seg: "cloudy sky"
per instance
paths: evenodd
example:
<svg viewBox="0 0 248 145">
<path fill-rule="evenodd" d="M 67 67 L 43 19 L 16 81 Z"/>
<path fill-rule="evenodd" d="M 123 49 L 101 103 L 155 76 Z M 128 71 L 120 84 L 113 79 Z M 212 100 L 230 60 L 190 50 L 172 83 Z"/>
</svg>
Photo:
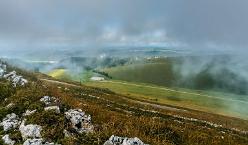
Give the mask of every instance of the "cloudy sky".
<svg viewBox="0 0 248 145">
<path fill-rule="evenodd" d="M 118 45 L 135 46 L 162 46 L 185 47 L 197 49 L 218 50 L 223 50 L 227 49 L 236 50 L 245 50 L 248 45 L 248 0 L 0 0 L 0 49 L 10 50 L 11 49 L 43 49 L 53 47 L 59 48 L 66 47 L 82 47 L 91 45 L 100 46 Z"/>
</svg>

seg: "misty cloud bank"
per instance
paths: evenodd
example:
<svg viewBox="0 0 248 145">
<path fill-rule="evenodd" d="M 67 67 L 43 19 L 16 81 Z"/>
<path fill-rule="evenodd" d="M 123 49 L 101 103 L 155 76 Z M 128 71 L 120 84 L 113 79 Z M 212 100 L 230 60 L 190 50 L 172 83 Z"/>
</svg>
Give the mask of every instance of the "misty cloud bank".
<svg viewBox="0 0 248 145">
<path fill-rule="evenodd" d="M 248 77 L 247 73 L 248 69 L 248 64 L 242 62 L 245 60 L 240 60 L 241 58 L 225 55 L 217 55 L 213 56 L 203 56 L 187 57 L 181 58 L 180 62 L 173 65 L 173 70 L 175 74 L 177 74 L 176 86 L 180 86 L 189 88 L 200 89 L 225 91 L 226 92 L 245 95 L 248 93 Z"/>
<path fill-rule="evenodd" d="M 186 1 L 164 0 L 153 1 L 147 0 L 138 0 L 134 1 L 130 0 L 121 1 L 109 0 L 104 0 L 100 1 L 94 0 L 89 1 L 85 0 L 75 0 L 71 1 L 65 0 L 53 0 L 55 1 L 46 0 L 39 1 L 27 0 L 21 1 L 15 0 L 9 1 L 0 1 L 0 43 L 1 49 L 43 49 L 67 47 L 71 48 L 75 47 L 92 46 L 84 48 L 88 50 L 111 45 L 128 45 L 133 46 L 148 45 L 174 46 L 205 51 L 226 51 L 226 50 L 247 52 L 246 48 L 248 45 L 248 30 L 246 27 L 248 23 L 248 19 L 246 15 L 248 11 L 246 7 L 248 3 L 246 0 L 240 0 L 236 1 L 228 0 L 210 0 L 206 1 L 190 0 Z"/>
<path fill-rule="evenodd" d="M 220 79 L 228 80 L 228 84 L 234 84 L 242 88 L 242 81 L 248 82 L 247 72 L 248 70 L 246 58 L 248 53 L 247 49 L 248 45 L 248 23 L 247 10 L 248 1 L 244 0 L 232 1 L 234 0 L 209 0 L 205 1 L 193 0 L 182 1 L 170 0 L 157 0 L 156 2 L 148 0 L 125 0 L 121 1 L 111 0 L 71 0 L 39 0 L 35 1 L 31 0 L 8 0 L 0 2 L 0 50 L 14 56 L 21 55 L 23 51 L 29 56 L 36 54 L 52 60 L 56 53 L 47 54 L 55 50 L 66 50 L 85 53 L 90 52 L 97 52 L 104 47 L 108 47 L 122 49 L 130 47 L 151 47 L 156 46 L 174 49 L 192 50 L 202 57 L 207 53 L 228 55 L 224 62 L 208 56 L 199 62 L 190 60 L 185 60 L 181 68 L 177 70 L 183 78 L 181 83 L 191 79 L 195 75 L 207 70 L 212 75 Z M 218 77 L 227 73 L 230 72 L 226 77 Z"/>
</svg>

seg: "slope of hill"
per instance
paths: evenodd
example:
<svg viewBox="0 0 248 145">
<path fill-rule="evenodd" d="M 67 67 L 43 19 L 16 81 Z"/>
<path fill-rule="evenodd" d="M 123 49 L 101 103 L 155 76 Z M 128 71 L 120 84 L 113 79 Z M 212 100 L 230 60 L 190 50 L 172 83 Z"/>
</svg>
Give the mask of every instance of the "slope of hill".
<svg viewBox="0 0 248 145">
<path fill-rule="evenodd" d="M 140 63 L 134 62 L 130 64 L 121 65 L 113 67 L 109 67 L 101 69 L 100 71 L 105 73 L 114 79 L 132 82 L 147 83 L 163 86 L 170 87 L 176 87 L 200 90 L 212 90 L 232 93 L 246 95 L 248 88 L 248 84 L 244 75 L 239 75 L 238 68 L 234 71 L 232 68 L 233 64 L 228 61 L 228 56 L 224 55 L 216 55 L 212 56 L 195 56 L 163 58 L 164 57 L 152 58 L 147 58 Z M 207 58 L 210 57 L 211 59 Z"/>
<path fill-rule="evenodd" d="M 113 91 L 130 97 L 134 99 L 138 99 L 143 101 L 150 102 L 157 104 L 168 104 L 180 107 L 188 108 L 196 110 L 200 110 L 206 112 L 212 112 L 212 113 L 247 119 L 248 114 L 247 110 L 247 106 L 248 102 L 247 103 L 246 95 L 238 95 L 220 92 L 199 90 L 194 90 L 179 88 L 172 88 L 161 86 L 142 83 L 135 83 L 123 81 L 115 80 L 108 80 L 104 81 L 94 81 L 84 82 L 85 85 L 98 87 L 103 88 L 107 88 Z"/>
<path fill-rule="evenodd" d="M 171 106 L 159 106 L 155 104 L 145 103 L 140 100 L 135 100 L 130 97 L 116 93 L 106 89 L 83 86 L 74 82 L 65 82 L 56 80 L 41 74 L 35 74 L 16 69 L 17 74 L 22 75 L 29 82 L 24 86 L 13 87 L 9 81 L 1 80 L 0 90 L 1 94 L 0 107 L 0 120 L 2 122 L 11 116 L 15 123 L 8 127 L 9 129 L 0 126 L 0 134 L 1 138 L 8 137 L 17 144 L 21 144 L 33 141 L 40 142 L 40 144 L 57 143 L 67 145 L 83 144 L 88 145 L 101 145 L 105 143 L 113 135 L 133 138 L 138 137 L 145 143 L 153 145 L 180 144 L 247 144 L 248 140 L 248 121 L 209 113 Z M 73 116 L 69 117 L 72 111 L 74 114 L 83 114 L 84 120 L 72 120 Z M 37 130 L 29 134 L 22 131 L 26 126 Z M 9 115 L 14 112 L 17 116 Z"/>
</svg>

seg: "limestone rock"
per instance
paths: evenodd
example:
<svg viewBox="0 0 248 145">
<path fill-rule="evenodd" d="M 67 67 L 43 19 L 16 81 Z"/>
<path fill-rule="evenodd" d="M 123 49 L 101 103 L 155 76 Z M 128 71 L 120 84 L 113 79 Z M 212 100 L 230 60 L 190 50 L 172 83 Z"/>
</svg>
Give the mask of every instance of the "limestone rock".
<svg viewBox="0 0 248 145">
<path fill-rule="evenodd" d="M 52 143 L 47 142 L 42 145 L 61 145 L 56 143 L 50 142 Z"/>
<path fill-rule="evenodd" d="M 72 127 L 78 131 L 80 133 L 87 132 L 85 133 L 92 132 L 93 130 L 93 125 L 91 123 L 91 117 L 90 115 L 86 115 L 85 112 L 84 112 L 80 109 L 71 109 L 66 112 L 65 113 L 66 118 L 71 121 Z"/>
<path fill-rule="evenodd" d="M 147 145 L 149 144 L 144 144 L 140 139 L 136 137 L 134 138 L 121 137 L 112 135 L 109 139 L 109 140 L 104 143 L 104 145 Z"/>
<path fill-rule="evenodd" d="M 16 104 L 12 103 L 9 103 L 5 108 L 9 109 L 10 108 L 14 106 Z"/>
<path fill-rule="evenodd" d="M 40 137 L 40 139 L 28 139 L 22 144 L 25 145 L 43 145 L 42 142 L 43 141 Z"/>
<path fill-rule="evenodd" d="M 3 140 L 5 144 L 10 145 L 14 145 L 15 143 L 15 141 L 11 139 L 10 138 L 8 134 L 6 136 L 5 134 L 2 138 L 2 140 Z"/>
<path fill-rule="evenodd" d="M 49 105 L 51 103 L 52 99 L 50 96 L 45 96 L 41 98 L 40 101 L 46 103 L 44 104 Z"/>
<path fill-rule="evenodd" d="M 18 85 L 23 86 L 27 83 L 29 82 L 21 76 L 17 75 L 15 71 L 11 71 L 13 72 L 10 72 L 6 74 L 3 75 L 4 78 L 12 82 L 13 86 L 16 87 Z"/>
<path fill-rule="evenodd" d="M 36 109 L 31 111 L 30 110 L 26 110 L 25 114 L 24 112 L 23 115 L 24 116 L 28 116 L 36 112 L 37 110 Z"/>
<path fill-rule="evenodd" d="M 57 144 L 52 142 L 50 143 L 51 142 L 46 142 L 44 143 L 42 138 L 36 138 L 34 139 L 27 139 L 24 143 L 23 145 L 59 145 L 61 144 Z"/>
<path fill-rule="evenodd" d="M 18 116 L 14 113 L 13 113 L 6 115 L 6 116 L 0 124 L 0 126 L 3 126 L 4 131 L 9 131 L 7 130 L 13 129 L 17 127 L 18 127 L 19 123 L 20 123 L 18 119 Z"/>
<path fill-rule="evenodd" d="M 25 121 L 27 120 L 24 119 L 21 124 L 19 128 L 20 131 L 23 139 L 32 138 L 39 138 L 41 137 L 41 133 L 42 127 L 40 125 L 32 124 L 25 125 Z"/>
<path fill-rule="evenodd" d="M 47 111 L 52 110 L 59 114 L 60 112 L 60 108 L 57 106 L 48 106 L 50 107 L 45 107 L 44 110 Z"/>
<path fill-rule="evenodd" d="M 46 103 L 44 104 L 49 105 L 53 103 L 59 103 L 59 100 L 57 98 L 48 96 L 43 96 L 40 100 L 40 101 Z"/>
</svg>

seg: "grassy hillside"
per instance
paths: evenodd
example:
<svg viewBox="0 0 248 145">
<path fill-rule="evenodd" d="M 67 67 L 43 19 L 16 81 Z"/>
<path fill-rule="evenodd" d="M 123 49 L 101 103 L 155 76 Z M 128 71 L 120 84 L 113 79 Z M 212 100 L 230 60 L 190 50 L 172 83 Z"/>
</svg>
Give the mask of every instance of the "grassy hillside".
<svg viewBox="0 0 248 145">
<path fill-rule="evenodd" d="M 171 66 L 172 67 L 170 63 L 167 63 L 163 62 L 165 63 L 154 63 L 138 64 L 134 64 L 130 65 L 120 66 L 110 68 L 106 68 L 102 70 L 108 74 L 115 79 L 129 81 L 133 82 L 137 82 L 148 83 L 166 86 L 170 86 L 175 80 L 175 74 L 173 74 L 172 70 Z"/>
<path fill-rule="evenodd" d="M 47 73 L 49 76 L 59 79 L 69 80 L 72 78 L 68 75 L 70 74 L 67 74 L 67 70 L 65 69 L 55 69 Z"/>
<path fill-rule="evenodd" d="M 194 111 L 168 110 L 138 103 L 126 96 L 114 93 L 106 89 L 102 89 L 83 86 L 80 86 L 76 83 L 70 84 L 61 82 L 41 80 L 30 74 L 24 72 L 23 76 L 29 78 L 29 83 L 24 87 L 13 88 L 9 84 L 2 79 L 0 89 L 1 94 L 0 107 L 0 121 L 9 113 L 16 113 L 20 118 L 26 109 L 37 109 L 37 112 L 27 118 L 27 123 L 34 123 L 42 126 L 42 137 L 47 141 L 51 141 L 65 145 L 74 145 L 78 144 L 89 145 L 101 145 L 113 134 L 121 136 L 138 137 L 145 142 L 152 145 L 189 144 L 246 144 L 248 141 L 248 135 L 239 130 L 247 130 L 248 122 L 243 120 Z M 71 108 L 79 108 L 92 116 L 92 122 L 94 126 L 94 132 L 87 134 L 76 134 L 72 137 L 65 137 L 62 130 L 69 127 L 63 113 L 63 112 Z M 44 112 L 44 105 L 38 100 L 45 95 L 53 96 L 60 100 L 59 105 L 62 113 L 58 114 L 52 111 L 48 112 Z M 13 140 L 19 144 L 23 143 L 20 133 L 16 130 L 12 130 L 7 132 Z M 7 134 L 0 127 L 0 136 Z M 14 103 L 13 107 L 5 107 L 10 103 Z M 211 123 L 222 124 L 222 126 L 212 125 Z M 27 76 L 33 76 L 32 80 Z"/>
<path fill-rule="evenodd" d="M 79 82 L 83 82 L 87 85 L 111 89 L 112 91 L 127 95 L 140 99 L 157 103 L 168 104 L 210 112 L 243 118 L 247 118 L 248 115 L 247 110 L 247 95 L 240 95 L 228 93 L 224 93 L 220 91 L 200 90 L 191 89 L 173 88 L 175 87 L 170 88 L 164 87 L 167 83 L 171 83 L 173 79 L 171 78 L 175 77 L 171 70 L 171 62 L 165 63 L 165 59 L 157 59 L 156 61 L 148 62 L 145 64 L 136 64 L 120 66 L 112 68 L 105 68 L 103 71 L 109 74 L 114 77 L 113 80 L 118 78 L 127 80 L 130 82 L 126 82 L 116 81 L 112 80 L 107 82 L 88 82 L 90 77 L 93 75 L 93 71 L 85 71 L 81 73 L 77 74 L 70 74 L 68 70 L 62 69 L 56 69 L 47 74 L 53 77 L 62 80 L 70 80 Z M 159 85 L 153 85 L 155 80 Z M 137 83 L 131 83 L 133 81 Z M 139 83 L 136 82 L 143 82 Z"/>
<path fill-rule="evenodd" d="M 85 83 L 86 85 L 104 88 L 107 88 L 113 91 L 126 95 L 142 100 L 156 103 L 173 105 L 199 110 L 215 113 L 228 115 L 231 116 L 235 116 L 245 118 L 247 119 L 248 114 L 247 109 L 248 104 L 246 100 L 247 96 L 236 95 L 210 91 L 205 91 L 175 88 L 168 88 L 149 84 L 139 83 L 134 83 L 119 81 L 103 81 L 99 82 L 89 82 Z"/>
<path fill-rule="evenodd" d="M 80 72 L 76 73 L 72 73 L 72 71 L 71 70 L 63 69 L 54 69 L 47 73 L 47 75 L 60 80 L 73 81 L 81 82 L 82 81 L 84 82 L 89 81 L 89 80 L 92 76 L 93 72 L 89 70 L 87 70 Z"/>
<path fill-rule="evenodd" d="M 248 83 L 244 77 L 239 75 L 239 74 L 231 69 L 230 70 L 231 66 L 228 62 L 228 57 L 222 56 L 209 56 L 213 59 L 197 57 L 184 57 L 168 58 L 146 59 L 142 62 L 135 62 L 131 64 L 127 64 L 120 66 L 104 68 L 101 71 L 107 74 L 114 79 L 132 82 L 147 83 L 163 86 L 170 87 L 176 87 L 193 89 L 221 91 L 224 92 L 229 92 L 237 94 L 248 94 Z"/>
</svg>

